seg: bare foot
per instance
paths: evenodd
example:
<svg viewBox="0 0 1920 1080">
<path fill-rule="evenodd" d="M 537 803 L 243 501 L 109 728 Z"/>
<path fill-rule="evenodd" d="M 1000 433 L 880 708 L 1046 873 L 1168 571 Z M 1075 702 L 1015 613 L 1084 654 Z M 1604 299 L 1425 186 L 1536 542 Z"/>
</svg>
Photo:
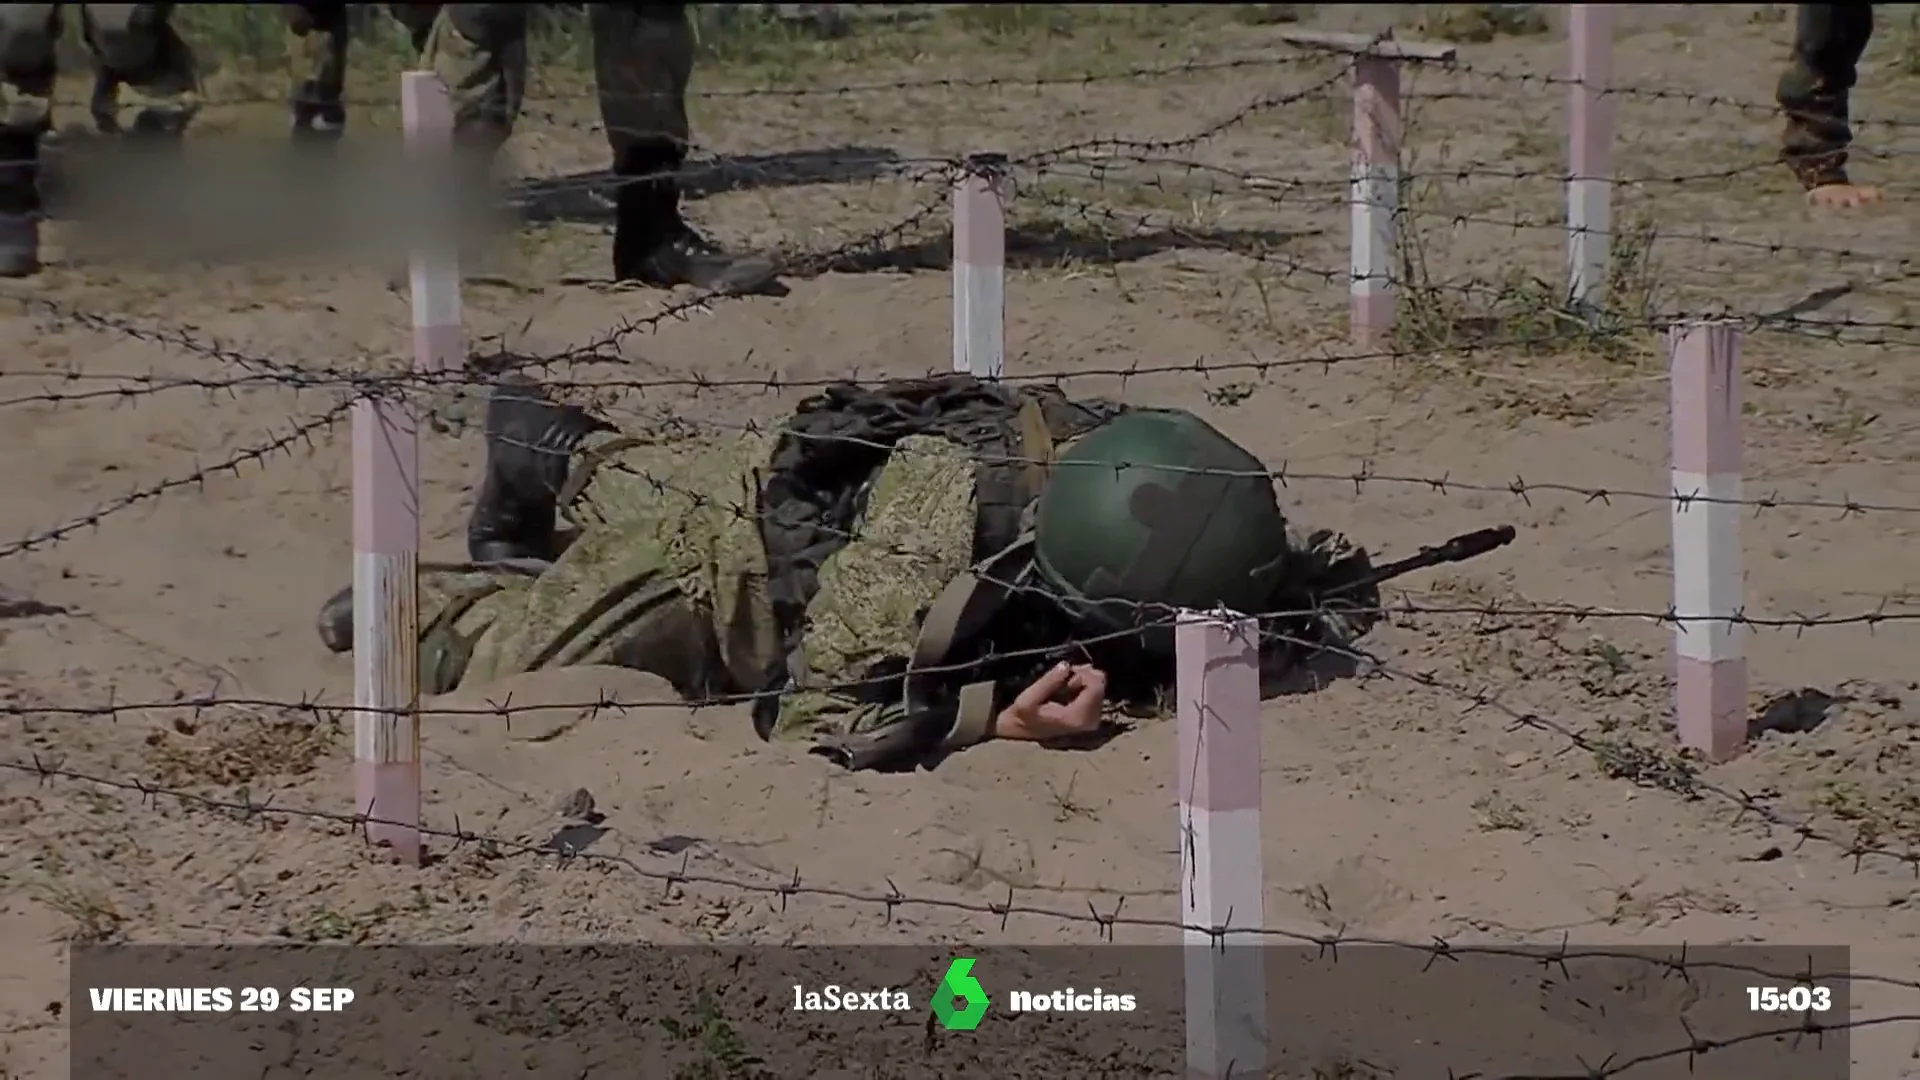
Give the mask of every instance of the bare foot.
<svg viewBox="0 0 1920 1080">
<path fill-rule="evenodd" d="M 1884 195 L 1879 188 L 1842 183 L 1825 185 L 1807 191 L 1807 202 L 1814 207 L 1851 209 L 1880 201 Z"/>
</svg>

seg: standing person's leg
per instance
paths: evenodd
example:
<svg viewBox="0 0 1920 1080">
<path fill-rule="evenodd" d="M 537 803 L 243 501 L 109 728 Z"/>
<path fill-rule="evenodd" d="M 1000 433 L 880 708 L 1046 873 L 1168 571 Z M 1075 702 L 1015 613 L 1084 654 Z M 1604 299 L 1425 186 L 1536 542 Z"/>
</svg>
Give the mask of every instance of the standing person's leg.
<svg viewBox="0 0 1920 1080">
<path fill-rule="evenodd" d="M 343 0 L 294 0 L 283 7 L 294 40 L 291 49 L 295 81 L 291 103 L 292 136 L 297 143 L 332 144 L 342 136 L 346 120 L 343 96 L 350 37 L 349 5 Z"/>
<path fill-rule="evenodd" d="M 1879 199 L 1877 189 L 1852 185 L 1845 168 L 1852 136 L 1849 124 L 1849 99 L 1857 77 L 1857 65 L 1870 39 L 1873 27 L 1873 6 L 1866 4 L 1797 5 L 1796 32 L 1790 62 L 1778 85 L 1777 98 L 1786 118 L 1781 156 L 1816 204 L 1850 206 Z"/>
<path fill-rule="evenodd" d="M 447 83 L 454 112 L 456 148 L 475 165 L 487 168 L 510 136 L 520 109 L 526 78 L 526 44 L 529 8 L 523 4 L 497 3 L 459 3 L 441 5 L 425 44 L 424 63 Z"/>
<path fill-rule="evenodd" d="M 135 114 L 127 130 L 133 137 L 170 144 L 179 140 L 199 108 L 200 98 L 196 61 L 191 49 L 169 24 L 174 3 L 102 4 L 89 3 L 81 5 L 85 38 L 98 69 L 130 91 Z"/>
<path fill-rule="evenodd" d="M 506 224 L 496 205 L 492 176 L 494 160 L 512 133 L 524 94 L 529 7 L 525 5 L 502 3 L 440 4 L 425 39 L 422 66 L 434 71 L 448 88 L 454 121 L 455 190 L 450 193 L 459 223 L 460 268 L 464 278 L 492 276 L 480 265 L 494 253 L 487 242 Z M 395 14 L 415 30 L 421 10 L 436 5 L 413 5 L 408 15 Z"/>
<path fill-rule="evenodd" d="M 93 83 L 89 98 L 89 114 L 94 122 L 96 132 L 103 135 L 122 135 L 119 119 L 120 82 L 114 75 L 103 67 L 97 54 L 92 54 L 89 59 Z"/>
<path fill-rule="evenodd" d="M 41 211 L 39 188 L 40 139 L 51 126 L 51 104 L 56 73 L 56 43 L 61 29 L 59 4 L 0 3 L 0 277 L 15 278 L 31 276 L 39 270 L 39 222 Z"/>
<path fill-rule="evenodd" d="M 693 63 L 694 40 L 684 4 L 605 3 L 589 6 L 598 98 L 616 175 L 620 179 L 613 256 L 613 277 L 666 287 L 688 284 L 704 289 L 750 291 L 764 287 L 776 274 L 775 264 L 764 257 L 732 255 L 718 249 L 686 224 L 680 212 L 681 191 L 677 173 L 688 155 L 689 135 L 685 97 Z"/>
<path fill-rule="evenodd" d="M 444 4 L 435 3 L 395 2 L 387 5 L 390 15 L 408 31 L 414 53 L 418 56 L 425 54 L 433 26 Z"/>
</svg>

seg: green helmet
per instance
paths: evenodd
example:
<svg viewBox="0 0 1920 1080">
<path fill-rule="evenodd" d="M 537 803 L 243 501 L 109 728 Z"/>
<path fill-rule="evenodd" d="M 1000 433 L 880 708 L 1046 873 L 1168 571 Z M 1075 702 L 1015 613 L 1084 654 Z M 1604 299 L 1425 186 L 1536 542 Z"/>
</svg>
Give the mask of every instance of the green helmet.
<svg viewBox="0 0 1920 1080">
<path fill-rule="evenodd" d="M 1258 459 L 1203 420 L 1183 410 L 1139 410 L 1125 413 L 1081 439 L 1060 457 L 1035 512 L 1034 566 L 1049 589 L 1094 632 L 1117 632 L 1147 625 L 1146 647 L 1170 653 L 1172 608 L 1209 609 L 1223 607 L 1249 614 L 1265 611 L 1286 568 L 1286 528 L 1267 470 Z"/>
</svg>

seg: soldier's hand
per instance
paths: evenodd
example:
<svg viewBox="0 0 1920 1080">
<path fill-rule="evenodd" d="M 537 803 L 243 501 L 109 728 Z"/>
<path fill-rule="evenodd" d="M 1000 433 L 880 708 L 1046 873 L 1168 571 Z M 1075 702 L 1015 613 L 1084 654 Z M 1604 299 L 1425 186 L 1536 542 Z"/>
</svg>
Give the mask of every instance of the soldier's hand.
<svg viewBox="0 0 1920 1080">
<path fill-rule="evenodd" d="M 1049 669 L 1022 692 L 997 718 L 995 734 L 1002 738 L 1037 741 L 1092 732 L 1100 727 L 1107 679 L 1104 672 L 1090 665 L 1075 665 L 1062 662 Z"/>
<path fill-rule="evenodd" d="M 1815 207 L 1849 209 L 1880 201 L 1883 197 L 1881 190 L 1873 187 L 1842 183 L 1821 185 L 1808 191 L 1806 196 L 1809 204 Z"/>
</svg>

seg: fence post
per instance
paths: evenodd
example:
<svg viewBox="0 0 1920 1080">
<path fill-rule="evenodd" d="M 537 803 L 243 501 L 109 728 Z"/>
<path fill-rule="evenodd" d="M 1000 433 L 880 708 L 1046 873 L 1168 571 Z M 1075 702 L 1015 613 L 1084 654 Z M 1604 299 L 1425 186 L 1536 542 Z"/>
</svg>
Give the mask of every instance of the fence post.
<svg viewBox="0 0 1920 1080">
<path fill-rule="evenodd" d="M 1569 297 L 1576 310 L 1597 308 L 1605 302 L 1609 274 L 1613 180 L 1612 157 L 1616 118 L 1616 99 L 1611 95 L 1612 69 L 1611 11 L 1606 4 L 1570 4 L 1569 19 L 1570 81 L 1569 91 L 1568 208 Z"/>
<path fill-rule="evenodd" d="M 402 861 L 416 865 L 420 862 L 421 783 L 418 726 L 418 636 L 417 553 L 419 533 L 417 428 L 412 404 L 396 395 L 358 400 L 352 408 L 354 555 L 354 726 L 356 813 L 381 820 L 365 825 L 368 841 L 390 845 Z"/>
<path fill-rule="evenodd" d="M 1264 942 L 1256 933 L 1217 934 L 1196 927 L 1244 931 L 1264 928 L 1264 872 L 1261 839 L 1261 747 L 1257 621 L 1228 611 L 1180 613 L 1176 633 L 1180 885 L 1187 1043 L 1187 1075 L 1190 1079 L 1265 1076 L 1268 1042 Z"/>
<path fill-rule="evenodd" d="M 1748 627 L 1736 621 L 1744 605 L 1741 527 L 1742 463 L 1740 341 L 1738 326 L 1724 322 L 1700 322 L 1671 330 L 1672 529 L 1676 683 L 1675 708 L 1678 740 L 1716 763 L 1737 755 L 1746 742 L 1748 673 L 1744 650 Z"/>
<path fill-rule="evenodd" d="M 1394 266 L 1397 238 L 1399 158 L 1402 133 L 1400 74 L 1395 60 L 1364 54 L 1355 58 L 1349 203 L 1351 207 L 1350 252 L 1350 332 L 1356 346 L 1367 349 L 1382 348 L 1389 339 L 1395 323 Z"/>
<path fill-rule="evenodd" d="M 1280 40 L 1297 47 L 1351 56 L 1354 87 L 1349 194 L 1350 221 L 1350 338 L 1358 348 L 1381 349 L 1389 343 L 1396 317 L 1395 291 L 1402 131 L 1400 63 L 1404 62 L 1452 64 L 1458 52 L 1452 45 L 1397 40 L 1389 33 L 1372 35 L 1314 30 L 1295 30 L 1279 33 Z"/>
<path fill-rule="evenodd" d="M 999 379 L 1004 374 L 1005 302 L 1004 272 L 1006 227 L 1007 159 L 1003 153 L 970 154 L 954 190 L 953 297 L 953 371 L 985 379 Z"/>
<path fill-rule="evenodd" d="M 433 226 L 409 251 L 410 298 L 413 330 L 413 363 L 418 372 L 459 373 L 466 360 L 457 230 L 465 219 L 451 214 L 432 218 Z M 414 173 L 427 179 L 436 194 L 444 196 L 447 184 L 454 181 L 452 108 L 448 88 L 436 74 L 425 70 L 402 74 L 403 123 L 409 155 L 416 163 Z"/>
<path fill-rule="evenodd" d="M 353 411 L 355 752 L 356 811 L 378 821 L 365 825 L 368 840 L 389 845 L 403 862 L 418 866 L 423 857 L 418 658 L 419 627 L 417 561 L 419 538 L 418 428 L 415 404 L 397 394 L 356 401 Z M 443 243 L 417 239 L 409 253 L 414 367 L 435 372 L 459 363 L 462 352 L 458 266 Z M 452 113 L 445 86 L 430 72 L 403 73 L 401 95 L 407 155 L 422 184 L 445 173 L 452 148 Z"/>
</svg>

